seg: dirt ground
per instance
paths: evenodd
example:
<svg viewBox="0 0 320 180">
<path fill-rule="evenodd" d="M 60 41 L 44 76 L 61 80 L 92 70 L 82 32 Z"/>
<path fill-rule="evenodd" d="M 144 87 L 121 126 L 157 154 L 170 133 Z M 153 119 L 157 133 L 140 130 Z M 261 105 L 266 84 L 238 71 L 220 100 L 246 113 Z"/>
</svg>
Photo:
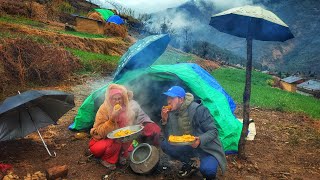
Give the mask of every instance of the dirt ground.
<svg viewBox="0 0 320 180">
<path fill-rule="evenodd" d="M 280 112 L 256 108 L 251 108 L 251 117 L 255 122 L 257 133 L 253 141 L 247 141 L 246 146 L 246 153 L 248 157 L 246 161 L 240 160 L 234 155 L 227 156 L 228 162 L 228 167 L 227 172 L 223 177 L 220 173 L 218 179 L 246 179 L 250 180 L 261 179 L 320 179 L 320 120 L 316 121 L 303 115 Z M 105 84 L 109 79 L 85 78 L 80 84 L 74 85 L 67 84 L 56 87 L 49 87 L 46 89 L 54 89 L 67 91 L 73 93 L 75 96 L 76 107 L 71 110 L 58 121 L 58 125 L 52 125 L 42 129 L 41 132 L 50 150 L 57 153 L 57 158 L 50 158 L 47 153 L 37 134 L 33 133 L 24 139 L 4 142 L 0 142 L 0 163 L 11 164 L 14 168 L 14 173 L 22 179 L 28 173 L 32 174 L 38 171 L 44 172 L 48 168 L 60 165 L 67 165 L 69 169 L 67 179 L 101 179 L 103 175 L 108 175 L 108 179 L 143 179 L 177 179 L 176 173 L 179 167 L 179 163 L 170 160 L 167 156 L 162 153 L 160 163 L 156 170 L 150 175 L 138 175 L 133 173 L 128 166 L 118 166 L 117 170 L 112 172 L 108 170 L 94 160 L 86 158 L 85 151 L 88 147 L 89 138 L 86 138 L 78 140 L 74 138 L 75 132 L 68 130 L 68 126 L 71 124 L 79 106 L 91 91 Z M 188 179 L 200 179 L 201 175 L 199 173 Z M 236 112 L 237 117 L 241 118 L 241 110 L 239 107 Z"/>
</svg>

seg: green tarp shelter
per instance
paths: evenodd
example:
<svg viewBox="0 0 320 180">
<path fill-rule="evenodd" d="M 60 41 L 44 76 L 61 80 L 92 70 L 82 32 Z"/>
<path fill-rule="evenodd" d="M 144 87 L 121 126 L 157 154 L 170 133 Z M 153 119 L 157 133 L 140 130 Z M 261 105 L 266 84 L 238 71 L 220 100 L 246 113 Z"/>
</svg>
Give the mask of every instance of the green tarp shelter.
<svg viewBox="0 0 320 180">
<path fill-rule="evenodd" d="M 101 13 L 100 14 L 105 21 L 107 21 L 109 18 L 110 17 L 114 15 L 114 12 L 110 10 L 106 9 L 94 9 L 94 11 L 99 12 L 97 13 Z"/>
<path fill-rule="evenodd" d="M 180 63 L 182 64 L 168 65 L 155 65 L 148 68 L 139 69 L 126 72 L 121 78 L 113 83 L 116 83 L 124 85 L 134 92 L 134 99 L 137 100 L 146 113 L 157 123 L 160 119 L 160 115 L 161 107 L 166 104 L 166 96 L 160 95 L 173 85 L 178 85 L 184 87 L 189 92 L 195 95 L 195 99 L 200 100 L 210 111 L 215 120 L 223 146 L 225 151 L 238 151 L 238 144 L 242 127 L 242 124 L 233 114 L 232 100 L 214 78 L 207 72 L 198 65 L 190 63 Z M 77 130 L 88 129 L 92 127 L 97 110 L 104 100 L 104 93 L 109 84 L 108 84 L 94 92 L 86 99 L 79 109 L 76 117 L 74 123 L 69 126 L 70 129 Z"/>
</svg>

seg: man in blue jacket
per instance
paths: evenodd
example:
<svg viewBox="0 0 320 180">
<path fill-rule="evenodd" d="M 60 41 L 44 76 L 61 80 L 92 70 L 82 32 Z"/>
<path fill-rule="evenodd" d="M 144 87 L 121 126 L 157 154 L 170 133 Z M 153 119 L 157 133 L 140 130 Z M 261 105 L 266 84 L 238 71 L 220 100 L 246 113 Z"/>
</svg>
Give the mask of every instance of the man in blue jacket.
<svg viewBox="0 0 320 180">
<path fill-rule="evenodd" d="M 161 142 L 161 147 L 164 152 L 173 158 L 182 162 L 183 166 L 179 172 L 178 176 L 183 178 L 191 175 L 199 169 L 201 173 L 205 179 L 215 179 L 218 167 L 219 165 L 223 174 L 225 171 L 227 162 L 223 148 L 218 135 L 218 131 L 215 125 L 214 120 L 209 111 L 206 107 L 195 102 L 194 101 L 194 96 L 190 93 L 186 93 L 184 89 L 178 86 L 174 86 L 164 93 L 167 97 L 168 106 L 163 106 L 161 113 L 161 119 L 165 140 Z M 168 142 L 169 135 L 181 136 L 185 134 L 190 134 L 195 136 L 195 141 L 189 145 L 174 145 Z M 194 160 L 190 159 L 198 156 L 200 160 L 200 167 L 198 168 L 195 164 Z"/>
</svg>

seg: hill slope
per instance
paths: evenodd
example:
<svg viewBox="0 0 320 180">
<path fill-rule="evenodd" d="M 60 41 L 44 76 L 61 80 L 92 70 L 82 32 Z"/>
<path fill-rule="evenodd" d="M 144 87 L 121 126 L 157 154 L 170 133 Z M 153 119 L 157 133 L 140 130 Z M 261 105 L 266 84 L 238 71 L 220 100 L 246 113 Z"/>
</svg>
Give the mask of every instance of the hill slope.
<svg viewBox="0 0 320 180">
<path fill-rule="evenodd" d="M 262 6 L 278 15 L 284 22 L 288 24 L 295 37 L 295 38 L 282 43 L 278 42 L 273 42 L 253 41 L 253 56 L 258 68 L 290 72 L 302 71 L 307 72 L 311 71 L 320 74 L 319 56 L 320 37 L 318 34 L 320 26 L 320 1 L 314 0 L 307 0 L 303 1 L 293 0 L 282 1 L 262 0 L 253 0 L 252 4 Z M 245 58 L 246 56 L 246 43 L 244 39 L 235 37 L 227 34 L 222 33 L 213 28 L 208 25 L 212 15 L 225 10 L 218 7 L 210 1 L 201 0 L 199 1 L 190 1 L 175 8 L 171 8 L 159 13 L 153 14 L 153 19 L 161 19 L 165 17 L 170 20 L 171 28 L 175 30 L 178 37 L 180 37 L 180 43 L 187 42 L 184 40 L 186 33 L 185 28 L 189 28 L 189 34 L 193 40 L 204 41 L 217 45 Z"/>
</svg>

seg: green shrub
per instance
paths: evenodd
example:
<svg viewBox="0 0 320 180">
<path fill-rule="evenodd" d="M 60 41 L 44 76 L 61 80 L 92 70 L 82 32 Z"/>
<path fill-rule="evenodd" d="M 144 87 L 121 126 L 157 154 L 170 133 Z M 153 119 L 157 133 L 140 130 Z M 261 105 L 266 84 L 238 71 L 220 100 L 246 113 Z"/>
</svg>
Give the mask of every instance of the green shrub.
<svg viewBox="0 0 320 180">
<path fill-rule="evenodd" d="M 266 84 L 272 87 L 274 86 L 274 81 L 272 79 L 268 79 L 267 81 L 266 79 Z"/>
<path fill-rule="evenodd" d="M 65 2 L 61 2 L 58 7 L 59 11 L 61 12 L 70 13 L 68 14 L 73 14 L 75 12 L 75 8 L 74 7 L 69 4 L 71 3 Z"/>
</svg>

